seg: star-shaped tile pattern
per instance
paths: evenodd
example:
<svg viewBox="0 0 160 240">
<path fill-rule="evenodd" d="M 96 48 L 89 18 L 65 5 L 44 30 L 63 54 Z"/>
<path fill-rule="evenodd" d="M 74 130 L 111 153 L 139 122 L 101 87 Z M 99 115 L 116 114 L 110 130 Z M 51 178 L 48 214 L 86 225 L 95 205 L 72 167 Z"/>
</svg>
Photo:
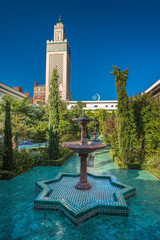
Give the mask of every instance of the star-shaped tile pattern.
<svg viewBox="0 0 160 240">
<path fill-rule="evenodd" d="M 92 187 L 88 190 L 78 190 L 75 186 L 79 179 L 79 175 L 67 174 L 60 174 L 56 178 L 49 180 L 43 181 L 36 183 L 36 188 L 40 193 L 34 202 L 34 209 L 43 209 L 56 210 L 61 212 L 67 216 L 71 222 L 77 225 L 99 214 L 114 215 L 122 215 L 120 216 L 128 215 L 129 211 L 128 207 L 126 204 L 125 199 L 126 199 L 134 195 L 136 191 L 136 189 L 116 181 L 114 176 L 103 176 L 88 174 L 88 180 Z"/>
</svg>

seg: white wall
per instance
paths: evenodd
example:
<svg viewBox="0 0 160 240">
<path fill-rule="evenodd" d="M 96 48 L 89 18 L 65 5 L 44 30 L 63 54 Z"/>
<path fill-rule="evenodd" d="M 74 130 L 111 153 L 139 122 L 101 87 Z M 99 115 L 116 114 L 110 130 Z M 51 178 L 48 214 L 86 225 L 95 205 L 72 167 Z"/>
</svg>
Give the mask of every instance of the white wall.
<svg viewBox="0 0 160 240">
<path fill-rule="evenodd" d="M 2 97 L 3 95 L 7 95 L 7 94 L 11 96 L 16 97 L 21 99 L 26 98 L 26 95 L 10 87 L 6 85 L 1 82 L 0 83 L 0 101 L 2 101 Z"/>
<path fill-rule="evenodd" d="M 112 111 L 117 109 L 117 107 L 118 101 L 116 100 L 112 100 L 114 101 L 81 101 L 81 102 L 86 104 L 86 107 L 82 108 L 85 110 L 92 110 L 101 109 L 105 109 L 109 111 Z M 69 101 L 68 104 L 67 108 L 70 110 L 73 107 L 77 105 L 77 101 Z"/>
</svg>

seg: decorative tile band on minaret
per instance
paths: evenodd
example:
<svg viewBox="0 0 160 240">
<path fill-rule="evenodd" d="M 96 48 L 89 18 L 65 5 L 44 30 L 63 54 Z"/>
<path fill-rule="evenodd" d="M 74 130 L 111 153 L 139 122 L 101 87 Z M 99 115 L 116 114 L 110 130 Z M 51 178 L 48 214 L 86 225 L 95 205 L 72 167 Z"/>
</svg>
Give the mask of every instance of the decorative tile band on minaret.
<svg viewBox="0 0 160 240">
<path fill-rule="evenodd" d="M 54 68 L 57 68 L 58 73 L 59 77 L 58 81 L 59 83 L 59 91 L 61 99 L 65 101 L 71 100 L 70 85 L 70 78 L 71 58 L 71 51 L 68 43 L 66 38 L 65 37 L 65 31 L 64 26 L 61 20 L 61 15 L 59 15 L 59 21 L 54 27 L 54 42 L 53 40 L 49 41 L 47 39 L 46 59 L 46 84 L 45 101 L 47 102 L 49 97 L 50 79 L 51 81 L 52 73 Z"/>
</svg>

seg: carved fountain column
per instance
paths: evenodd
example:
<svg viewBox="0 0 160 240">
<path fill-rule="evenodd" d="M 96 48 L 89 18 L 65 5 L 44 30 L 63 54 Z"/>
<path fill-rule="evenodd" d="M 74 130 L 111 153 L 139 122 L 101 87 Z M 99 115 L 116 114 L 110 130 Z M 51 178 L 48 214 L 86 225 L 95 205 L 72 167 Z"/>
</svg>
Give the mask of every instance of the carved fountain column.
<svg viewBox="0 0 160 240">
<path fill-rule="evenodd" d="M 81 124 L 81 145 L 87 145 L 86 134 L 86 124 L 87 123 L 83 122 Z"/>
<path fill-rule="evenodd" d="M 85 190 L 90 189 L 91 185 L 90 184 L 87 180 L 87 163 L 88 153 L 85 154 L 79 153 L 79 156 L 81 161 L 80 165 L 81 163 L 80 172 L 80 181 L 76 184 L 77 188 L 83 190 L 83 189 Z M 87 146 L 85 145 L 87 145 L 86 134 L 86 122 L 82 122 L 81 125 L 81 145 Z"/>
<path fill-rule="evenodd" d="M 79 154 L 80 160 L 81 160 L 80 175 L 80 181 L 78 182 L 76 186 L 78 187 L 76 188 L 83 190 L 83 189 L 85 190 L 90 189 L 91 185 L 90 184 L 87 180 L 87 160 L 88 154 Z"/>
</svg>

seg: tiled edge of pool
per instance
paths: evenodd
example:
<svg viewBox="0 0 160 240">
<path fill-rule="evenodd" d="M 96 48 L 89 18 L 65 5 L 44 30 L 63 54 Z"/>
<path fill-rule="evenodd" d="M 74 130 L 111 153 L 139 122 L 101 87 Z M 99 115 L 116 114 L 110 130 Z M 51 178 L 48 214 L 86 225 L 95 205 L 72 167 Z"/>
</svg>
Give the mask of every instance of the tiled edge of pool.
<svg viewBox="0 0 160 240">
<path fill-rule="evenodd" d="M 112 193 L 109 193 L 114 195 L 114 200 L 109 201 L 102 199 L 100 194 L 96 195 L 99 197 L 97 199 L 84 204 L 84 203 L 80 206 L 76 206 L 72 201 L 75 196 L 67 196 L 67 198 L 61 198 L 54 193 L 54 197 L 50 197 L 53 191 L 50 185 L 59 182 L 64 178 L 70 177 L 74 179 L 75 178 L 79 177 L 79 174 L 68 174 L 63 173 L 58 175 L 57 177 L 52 179 L 43 181 L 36 183 L 36 190 L 40 193 L 34 202 L 34 208 L 37 209 L 54 210 L 59 211 L 65 215 L 74 225 L 78 225 L 99 214 L 110 215 L 128 216 L 129 210 L 125 200 L 131 197 L 136 194 L 136 189 L 134 188 L 116 181 L 114 176 L 104 176 L 94 175 L 88 172 L 88 177 L 92 177 L 96 182 L 96 179 L 103 180 L 109 180 L 110 184 L 110 187 L 116 187 L 120 189 L 114 192 L 111 188 Z M 77 190 L 78 200 L 82 198 L 85 191 Z M 67 191 L 70 191 L 70 186 L 68 183 L 68 187 Z M 92 194 L 91 191 L 88 193 Z"/>
</svg>

